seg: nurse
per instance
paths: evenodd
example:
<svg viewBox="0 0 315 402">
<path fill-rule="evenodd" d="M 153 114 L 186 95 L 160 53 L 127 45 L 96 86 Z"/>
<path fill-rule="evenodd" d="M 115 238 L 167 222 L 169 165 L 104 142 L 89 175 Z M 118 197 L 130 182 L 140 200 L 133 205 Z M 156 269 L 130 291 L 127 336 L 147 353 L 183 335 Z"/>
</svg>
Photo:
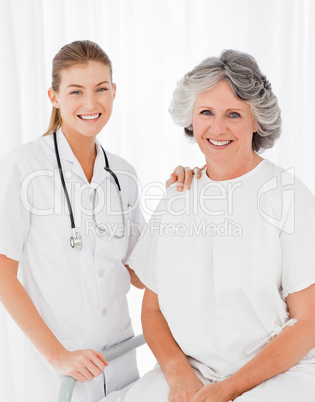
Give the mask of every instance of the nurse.
<svg viewBox="0 0 315 402">
<path fill-rule="evenodd" d="M 315 200 L 310 191 L 295 177 L 293 170 L 286 171 L 260 155 L 259 151 L 271 147 L 281 133 L 281 119 L 279 106 L 270 84 L 251 55 L 232 50 L 225 50 L 219 58 L 211 57 L 202 62 L 180 80 L 174 93 L 170 111 L 175 122 L 184 127 L 187 134 L 194 137 L 205 158 L 207 167 L 199 181 L 193 181 L 191 189 L 179 196 L 174 188 L 170 187 L 128 261 L 146 287 L 142 310 L 143 333 L 148 344 L 158 360 L 159 366 L 144 376 L 127 394 L 124 402 L 189 402 L 254 402 L 276 401 L 280 402 L 315 401 Z"/>
<path fill-rule="evenodd" d="M 139 207 L 136 172 L 130 164 L 116 155 L 104 151 L 96 138 L 111 116 L 117 86 L 112 81 L 112 68 L 110 59 L 98 45 L 89 41 L 77 41 L 63 47 L 53 59 L 52 86 L 48 92 L 53 109 L 50 125 L 45 135 L 11 152 L 1 161 L 0 172 L 0 300 L 27 337 L 26 354 L 24 402 L 56 402 L 62 376 L 70 375 L 81 383 L 76 386 L 73 398 L 75 402 L 96 402 L 113 390 L 121 388 L 138 377 L 135 356 L 131 353 L 108 365 L 100 351 L 133 335 L 126 297 L 131 283 L 138 288 L 144 287 L 134 272 L 125 263 L 138 238 L 143 221 Z M 21 283 L 16 277 L 19 271 Z"/>
</svg>

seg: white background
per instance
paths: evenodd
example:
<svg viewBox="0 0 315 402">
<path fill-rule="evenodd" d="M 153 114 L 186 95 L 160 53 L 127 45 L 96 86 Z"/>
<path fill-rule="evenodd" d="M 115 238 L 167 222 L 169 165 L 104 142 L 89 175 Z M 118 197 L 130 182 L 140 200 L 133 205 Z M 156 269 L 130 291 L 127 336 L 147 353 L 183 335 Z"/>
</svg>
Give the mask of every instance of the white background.
<svg viewBox="0 0 315 402">
<path fill-rule="evenodd" d="M 142 187 L 152 182 L 164 183 L 176 165 L 203 166 L 204 159 L 197 146 L 185 139 L 181 129 L 173 124 L 168 111 L 170 101 L 177 79 L 206 57 L 219 55 L 223 49 L 233 48 L 252 54 L 271 83 L 282 110 L 283 133 L 273 149 L 262 154 L 285 168 L 294 167 L 296 175 L 315 193 L 314 127 L 315 103 L 314 97 L 315 89 L 315 2 L 311 0 L 64 0 L 1 0 L 0 15 L 0 123 L 0 157 L 17 146 L 43 134 L 47 130 L 51 109 L 47 94 L 51 79 L 51 61 L 61 46 L 74 40 L 89 39 L 98 42 L 112 59 L 117 92 L 112 118 L 99 137 L 105 149 L 120 155 L 134 165 L 138 173 Z M 13 382 L 19 371 L 19 335 L 4 311 L 0 309 L 0 401 L 21 402 L 18 391 L 10 392 L 14 387 Z M 134 291 L 129 295 L 136 333 L 140 331 L 139 311 L 141 295 Z M 153 362 L 146 351 L 140 358 L 141 373 L 151 367 Z M 10 356 L 11 363 L 4 364 L 4 356 Z"/>
</svg>

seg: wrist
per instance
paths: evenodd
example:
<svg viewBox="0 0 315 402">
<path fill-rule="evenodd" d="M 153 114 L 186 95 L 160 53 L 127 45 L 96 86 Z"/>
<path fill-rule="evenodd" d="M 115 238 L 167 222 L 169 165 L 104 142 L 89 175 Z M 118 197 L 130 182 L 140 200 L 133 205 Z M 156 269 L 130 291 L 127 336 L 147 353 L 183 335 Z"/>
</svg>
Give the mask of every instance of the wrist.
<svg viewBox="0 0 315 402">
<path fill-rule="evenodd" d="M 45 355 L 44 356 L 48 362 L 48 363 L 54 367 L 59 367 L 60 363 L 63 359 L 63 357 L 67 352 L 67 351 L 59 342 L 59 345 L 55 345 L 57 346 L 50 350 L 49 350 L 47 354 Z"/>
<path fill-rule="evenodd" d="M 192 382 L 196 380 L 200 381 L 199 380 L 194 371 L 190 365 L 187 359 L 185 357 L 185 361 L 169 361 L 167 365 L 163 367 L 161 367 L 170 387 L 180 384 L 184 384 L 188 382 Z"/>
<path fill-rule="evenodd" d="M 230 401 L 228 400 L 233 400 L 239 396 L 243 393 L 239 388 L 238 384 L 235 380 L 234 376 L 232 376 L 228 378 L 217 383 L 221 385 L 223 395 L 225 400 Z"/>
</svg>

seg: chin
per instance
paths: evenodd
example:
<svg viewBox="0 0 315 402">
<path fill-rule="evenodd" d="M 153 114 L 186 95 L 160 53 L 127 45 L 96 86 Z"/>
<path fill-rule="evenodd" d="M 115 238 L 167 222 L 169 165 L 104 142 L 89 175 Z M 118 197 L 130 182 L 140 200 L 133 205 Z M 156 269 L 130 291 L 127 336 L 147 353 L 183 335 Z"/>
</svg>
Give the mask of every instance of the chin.
<svg viewBox="0 0 315 402">
<path fill-rule="evenodd" d="M 101 129 L 95 129 L 93 130 L 83 130 L 85 131 L 81 130 L 77 132 L 81 133 L 79 134 L 85 137 L 94 138 L 100 133 Z"/>
</svg>

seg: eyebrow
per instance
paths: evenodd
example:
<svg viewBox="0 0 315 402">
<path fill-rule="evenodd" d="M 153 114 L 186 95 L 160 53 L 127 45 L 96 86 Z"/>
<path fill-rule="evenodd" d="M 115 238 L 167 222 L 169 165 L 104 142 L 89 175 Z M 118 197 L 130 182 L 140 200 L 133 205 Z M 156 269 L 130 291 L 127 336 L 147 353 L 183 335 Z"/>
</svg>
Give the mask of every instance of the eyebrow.
<svg viewBox="0 0 315 402">
<path fill-rule="evenodd" d="M 209 106 L 198 106 L 197 110 L 198 108 L 198 110 L 201 109 L 214 109 L 216 108 L 211 106 L 207 105 Z M 224 111 L 245 111 L 244 109 L 236 108 L 229 108 Z"/>
<path fill-rule="evenodd" d="M 84 86 L 77 84 L 71 84 L 67 86 L 67 88 L 71 87 L 84 88 Z M 109 84 L 109 82 L 107 81 L 103 81 L 99 83 L 94 86 L 97 87 L 104 84 Z"/>
</svg>

